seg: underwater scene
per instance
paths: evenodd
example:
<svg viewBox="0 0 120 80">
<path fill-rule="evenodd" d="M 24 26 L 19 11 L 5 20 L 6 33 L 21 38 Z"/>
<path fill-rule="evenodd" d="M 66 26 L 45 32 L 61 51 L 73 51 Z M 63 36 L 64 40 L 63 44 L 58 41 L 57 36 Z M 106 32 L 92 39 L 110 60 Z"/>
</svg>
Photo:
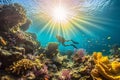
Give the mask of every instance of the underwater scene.
<svg viewBox="0 0 120 80">
<path fill-rule="evenodd" d="M 0 0 L 0 80 L 120 80 L 120 0 Z"/>
</svg>

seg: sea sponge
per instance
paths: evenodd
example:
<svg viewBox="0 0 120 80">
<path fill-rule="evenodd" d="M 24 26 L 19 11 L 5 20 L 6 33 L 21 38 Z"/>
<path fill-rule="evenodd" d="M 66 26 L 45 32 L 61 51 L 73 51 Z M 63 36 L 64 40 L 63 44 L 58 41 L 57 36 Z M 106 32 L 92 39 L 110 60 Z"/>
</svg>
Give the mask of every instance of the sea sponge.
<svg viewBox="0 0 120 80">
<path fill-rule="evenodd" d="M 101 80 L 101 78 L 103 78 L 109 80 L 120 80 L 120 62 L 114 61 L 113 62 L 109 61 L 108 57 L 106 56 L 102 56 L 102 53 L 98 52 L 99 53 L 95 52 L 93 55 L 93 58 L 95 63 L 95 67 L 91 72 L 91 76 L 92 74 L 93 79 L 97 79 Z"/>
</svg>

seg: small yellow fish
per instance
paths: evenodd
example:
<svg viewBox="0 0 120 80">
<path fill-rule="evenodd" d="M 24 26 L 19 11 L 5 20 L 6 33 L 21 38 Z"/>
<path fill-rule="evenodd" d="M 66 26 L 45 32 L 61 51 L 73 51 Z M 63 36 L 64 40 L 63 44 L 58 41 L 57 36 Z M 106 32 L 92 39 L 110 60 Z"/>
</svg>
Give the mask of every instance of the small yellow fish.
<svg viewBox="0 0 120 80">
<path fill-rule="evenodd" d="M 7 42 L 1 37 L 0 36 L 0 41 L 2 45 L 7 45 Z"/>
</svg>

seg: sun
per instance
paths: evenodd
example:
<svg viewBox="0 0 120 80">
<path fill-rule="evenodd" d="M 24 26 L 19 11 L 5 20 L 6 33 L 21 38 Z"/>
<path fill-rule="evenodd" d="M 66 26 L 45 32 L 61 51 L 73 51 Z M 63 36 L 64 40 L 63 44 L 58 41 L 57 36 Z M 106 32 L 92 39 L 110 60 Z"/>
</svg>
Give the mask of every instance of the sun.
<svg viewBox="0 0 120 80">
<path fill-rule="evenodd" d="M 94 16 L 90 16 L 91 14 L 90 12 L 89 14 L 89 9 L 85 3 L 85 7 L 81 7 L 83 6 L 84 6 L 84 5 L 76 3 L 76 0 L 44 0 L 43 2 L 44 4 L 38 9 L 40 9 L 40 13 L 38 13 L 40 17 L 40 20 L 44 20 L 43 21 L 44 26 L 41 29 L 40 34 L 41 34 L 47 30 L 47 34 L 49 34 L 50 39 L 53 35 L 57 34 L 61 34 L 67 37 L 74 36 L 79 36 L 75 34 L 77 33 L 81 33 L 83 32 L 90 35 L 93 35 L 91 31 L 89 30 L 90 28 L 89 26 L 91 26 L 97 28 L 101 29 L 102 28 L 97 25 L 91 22 L 99 22 L 99 18 L 94 18 Z M 37 18 L 39 18 L 38 15 Z M 100 20 L 102 20 L 101 17 Z M 90 25 L 88 26 L 86 26 L 86 25 Z"/>
<path fill-rule="evenodd" d="M 52 17 L 55 22 L 61 22 L 59 23 L 66 22 L 68 18 L 68 12 L 66 8 L 61 6 L 57 6 L 59 7 L 55 7 L 53 10 L 53 12 Z"/>
</svg>

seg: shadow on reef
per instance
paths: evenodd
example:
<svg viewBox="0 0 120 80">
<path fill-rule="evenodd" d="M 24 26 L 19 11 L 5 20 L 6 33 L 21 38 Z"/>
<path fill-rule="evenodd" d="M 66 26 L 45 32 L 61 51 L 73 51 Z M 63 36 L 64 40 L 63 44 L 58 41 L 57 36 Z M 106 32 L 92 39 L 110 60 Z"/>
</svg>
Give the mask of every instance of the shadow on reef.
<svg viewBox="0 0 120 80">
<path fill-rule="evenodd" d="M 48 43 L 47 47 L 46 48 L 42 48 L 40 43 L 37 41 L 36 36 L 34 33 L 24 32 L 28 29 L 31 22 L 26 16 L 26 12 L 24 8 L 20 5 L 16 3 L 14 4 L 4 5 L 0 5 L 0 80 L 120 80 L 120 75 L 119 77 L 120 71 L 120 61 L 119 56 L 117 56 L 120 51 L 118 47 L 113 47 L 112 51 L 112 55 L 108 56 L 102 56 L 102 53 L 98 52 L 99 53 L 96 52 L 92 55 L 88 55 L 84 49 L 77 49 L 77 50 L 73 52 L 72 51 L 68 51 L 67 50 L 66 55 L 61 55 L 58 49 L 58 43 L 52 42 Z"/>
</svg>

